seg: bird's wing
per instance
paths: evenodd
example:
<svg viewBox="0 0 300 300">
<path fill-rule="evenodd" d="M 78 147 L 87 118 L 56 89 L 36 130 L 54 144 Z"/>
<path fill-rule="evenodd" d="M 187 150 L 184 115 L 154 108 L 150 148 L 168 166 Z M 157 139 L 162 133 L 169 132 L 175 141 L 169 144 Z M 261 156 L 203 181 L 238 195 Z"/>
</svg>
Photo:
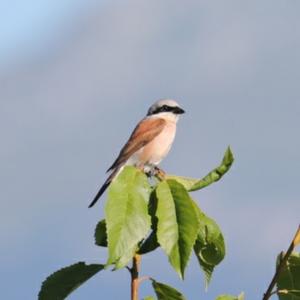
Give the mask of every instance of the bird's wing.
<svg viewBox="0 0 300 300">
<path fill-rule="evenodd" d="M 108 170 L 109 171 L 113 170 L 124 163 L 129 159 L 131 155 L 143 147 L 154 139 L 164 129 L 166 122 L 164 119 L 158 118 L 145 118 L 137 125 L 126 144 L 121 150 L 118 157 L 112 165 Z"/>
<path fill-rule="evenodd" d="M 129 159 L 131 155 L 150 142 L 164 129 L 166 122 L 164 119 L 156 118 L 145 118 L 137 125 L 130 137 L 128 141 L 123 148 L 122 148 L 118 157 L 111 167 L 107 170 L 109 171 L 112 170 L 112 172 L 103 185 L 89 206 L 90 208 L 94 205 L 104 192 L 114 178 L 118 173 L 123 164 Z"/>
</svg>

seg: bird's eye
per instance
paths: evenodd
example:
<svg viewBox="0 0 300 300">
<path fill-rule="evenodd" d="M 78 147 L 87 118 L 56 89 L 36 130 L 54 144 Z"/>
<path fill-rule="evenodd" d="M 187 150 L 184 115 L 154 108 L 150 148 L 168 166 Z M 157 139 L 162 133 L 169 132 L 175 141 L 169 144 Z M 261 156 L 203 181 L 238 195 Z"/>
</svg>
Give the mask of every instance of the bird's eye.
<svg viewBox="0 0 300 300">
<path fill-rule="evenodd" d="M 167 105 L 163 105 L 163 109 L 164 111 L 168 111 L 168 106 Z"/>
</svg>

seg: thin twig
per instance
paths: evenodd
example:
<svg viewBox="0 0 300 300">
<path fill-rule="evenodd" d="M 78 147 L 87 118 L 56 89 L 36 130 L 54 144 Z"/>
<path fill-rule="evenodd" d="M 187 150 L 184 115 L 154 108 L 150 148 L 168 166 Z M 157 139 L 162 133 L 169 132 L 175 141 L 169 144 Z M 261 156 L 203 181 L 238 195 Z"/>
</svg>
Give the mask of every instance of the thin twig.
<svg viewBox="0 0 300 300">
<path fill-rule="evenodd" d="M 139 283 L 141 283 L 146 280 L 150 280 L 152 278 L 149 276 L 145 276 L 141 277 L 137 280 L 139 280 Z"/>
<path fill-rule="evenodd" d="M 289 258 L 297 244 L 299 244 L 300 242 L 300 224 L 298 228 L 298 229 L 286 253 L 282 259 L 281 260 L 278 266 L 271 282 L 268 288 L 263 297 L 263 300 L 267 300 L 274 294 L 273 290 L 280 274 L 285 266 Z"/>
</svg>

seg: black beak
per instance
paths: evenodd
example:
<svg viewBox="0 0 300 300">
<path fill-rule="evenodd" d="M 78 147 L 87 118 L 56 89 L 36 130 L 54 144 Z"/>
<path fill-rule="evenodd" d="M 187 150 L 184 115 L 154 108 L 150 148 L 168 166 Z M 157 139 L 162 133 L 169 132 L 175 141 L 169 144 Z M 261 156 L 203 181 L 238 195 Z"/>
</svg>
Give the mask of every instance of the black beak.
<svg viewBox="0 0 300 300">
<path fill-rule="evenodd" d="M 177 114 L 182 114 L 186 112 L 182 109 L 183 108 L 178 107 L 177 106 L 174 110 L 174 113 Z"/>
</svg>

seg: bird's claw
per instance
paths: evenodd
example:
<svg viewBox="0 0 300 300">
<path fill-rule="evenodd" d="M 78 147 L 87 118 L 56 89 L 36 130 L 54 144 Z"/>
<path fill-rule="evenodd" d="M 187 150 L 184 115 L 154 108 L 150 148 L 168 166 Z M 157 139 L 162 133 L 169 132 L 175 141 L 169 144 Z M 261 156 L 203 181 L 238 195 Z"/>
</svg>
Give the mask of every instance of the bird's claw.
<svg viewBox="0 0 300 300">
<path fill-rule="evenodd" d="M 149 177 L 156 177 L 160 179 L 161 180 L 163 180 L 165 176 L 166 173 L 161 169 L 156 166 L 155 165 L 152 169 L 145 173 Z"/>
</svg>

